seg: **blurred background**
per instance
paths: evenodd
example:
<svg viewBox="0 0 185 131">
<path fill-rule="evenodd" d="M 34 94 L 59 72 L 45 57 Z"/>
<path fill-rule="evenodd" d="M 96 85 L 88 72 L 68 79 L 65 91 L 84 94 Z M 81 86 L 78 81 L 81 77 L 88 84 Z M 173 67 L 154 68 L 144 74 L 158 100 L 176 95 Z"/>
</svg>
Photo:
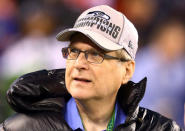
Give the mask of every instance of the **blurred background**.
<svg viewBox="0 0 185 131">
<path fill-rule="evenodd" d="M 106 4 L 124 13 L 135 25 L 139 33 L 139 49 L 136 58 L 136 70 L 132 80 L 138 82 L 146 76 L 148 79 L 146 93 L 140 105 L 156 111 L 164 115 L 177 121 L 180 126 L 184 128 L 185 78 L 185 0 L 0 0 L 0 123 L 14 112 L 8 105 L 6 101 L 6 92 L 12 82 L 18 77 L 26 73 L 42 69 L 46 69 L 65 68 L 65 63 L 60 52 L 61 48 L 66 45 L 58 42 L 55 37 L 58 32 L 66 28 L 71 27 L 81 12 L 90 7 L 102 4 Z"/>
</svg>

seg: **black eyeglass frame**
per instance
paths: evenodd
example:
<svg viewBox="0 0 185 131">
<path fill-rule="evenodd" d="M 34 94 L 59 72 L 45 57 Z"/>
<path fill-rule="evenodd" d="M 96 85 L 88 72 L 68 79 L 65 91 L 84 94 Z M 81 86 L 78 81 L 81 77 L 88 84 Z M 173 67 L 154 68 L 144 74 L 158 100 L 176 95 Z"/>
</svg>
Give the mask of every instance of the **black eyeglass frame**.
<svg viewBox="0 0 185 131">
<path fill-rule="evenodd" d="M 126 59 L 116 57 L 101 53 L 97 52 L 97 54 L 98 54 L 103 58 L 101 62 L 100 63 L 92 62 L 88 61 L 88 55 L 89 51 L 83 51 L 75 48 L 78 52 L 78 54 L 76 58 L 76 59 L 68 59 L 67 56 L 64 55 L 64 53 L 67 53 L 65 51 L 69 52 L 68 51 L 69 48 L 72 49 L 71 47 L 64 47 L 66 48 L 62 48 L 61 52 L 62 52 L 64 58 L 70 60 L 76 60 L 78 58 L 81 52 L 85 54 L 85 57 L 88 62 L 92 63 L 101 64 L 104 60 L 105 59 L 113 59 L 121 61 L 122 62 L 124 62 L 131 61 Z M 69 53 L 68 54 L 69 56 Z"/>
</svg>

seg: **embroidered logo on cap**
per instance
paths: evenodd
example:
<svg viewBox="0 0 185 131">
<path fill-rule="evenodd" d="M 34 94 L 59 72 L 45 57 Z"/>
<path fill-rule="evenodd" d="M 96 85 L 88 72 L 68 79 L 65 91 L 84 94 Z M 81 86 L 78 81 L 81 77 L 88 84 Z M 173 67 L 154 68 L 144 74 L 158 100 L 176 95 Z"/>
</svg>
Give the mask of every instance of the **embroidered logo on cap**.
<svg viewBox="0 0 185 131">
<path fill-rule="evenodd" d="M 91 11 L 93 12 L 88 12 L 86 15 L 81 18 L 79 18 L 76 22 L 74 26 L 74 28 L 85 27 L 94 27 L 99 30 L 107 34 L 113 38 L 116 39 L 118 36 L 121 30 L 121 27 L 111 22 L 111 17 L 103 12 L 101 11 Z"/>
<path fill-rule="evenodd" d="M 109 16 L 103 12 L 101 11 L 94 11 L 92 12 L 87 13 L 89 14 L 93 14 L 93 16 L 104 18 L 104 19 L 109 20 L 110 18 L 110 16 Z"/>
</svg>

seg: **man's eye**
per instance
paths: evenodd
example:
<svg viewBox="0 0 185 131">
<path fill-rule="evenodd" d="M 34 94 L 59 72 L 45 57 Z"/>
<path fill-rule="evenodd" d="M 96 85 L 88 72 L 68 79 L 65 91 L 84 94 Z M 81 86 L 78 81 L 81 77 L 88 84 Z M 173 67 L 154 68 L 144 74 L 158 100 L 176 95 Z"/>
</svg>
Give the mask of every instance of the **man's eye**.
<svg viewBox="0 0 185 131">
<path fill-rule="evenodd" d="M 97 52 L 89 52 L 90 55 L 95 56 L 99 56 L 99 53 Z"/>
<path fill-rule="evenodd" d="M 78 49 L 72 48 L 71 51 L 73 53 L 78 53 L 80 51 Z"/>
</svg>

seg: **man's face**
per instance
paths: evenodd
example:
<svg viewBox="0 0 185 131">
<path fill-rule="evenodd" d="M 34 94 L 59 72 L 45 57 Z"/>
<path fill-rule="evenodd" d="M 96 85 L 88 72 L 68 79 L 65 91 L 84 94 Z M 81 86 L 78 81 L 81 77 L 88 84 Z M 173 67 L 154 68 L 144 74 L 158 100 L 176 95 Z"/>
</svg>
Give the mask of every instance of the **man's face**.
<svg viewBox="0 0 185 131">
<path fill-rule="evenodd" d="M 126 70 L 124 67 L 124 63 L 117 60 L 108 60 L 104 59 L 103 63 L 98 64 L 90 63 L 86 60 L 85 55 L 84 53 L 80 53 L 80 54 L 77 59 L 78 60 L 67 60 L 66 65 L 66 76 L 65 74 L 66 86 L 68 91 L 74 98 L 83 100 L 94 99 L 111 98 L 116 96 L 117 92 L 121 85 L 123 81 Z M 70 46 L 71 47 L 84 51 L 90 50 L 97 51 L 101 51 L 98 47 L 94 45 L 92 41 L 83 35 L 81 34 L 77 34 L 72 38 Z M 115 52 L 109 52 L 108 55 L 115 56 Z"/>
</svg>

